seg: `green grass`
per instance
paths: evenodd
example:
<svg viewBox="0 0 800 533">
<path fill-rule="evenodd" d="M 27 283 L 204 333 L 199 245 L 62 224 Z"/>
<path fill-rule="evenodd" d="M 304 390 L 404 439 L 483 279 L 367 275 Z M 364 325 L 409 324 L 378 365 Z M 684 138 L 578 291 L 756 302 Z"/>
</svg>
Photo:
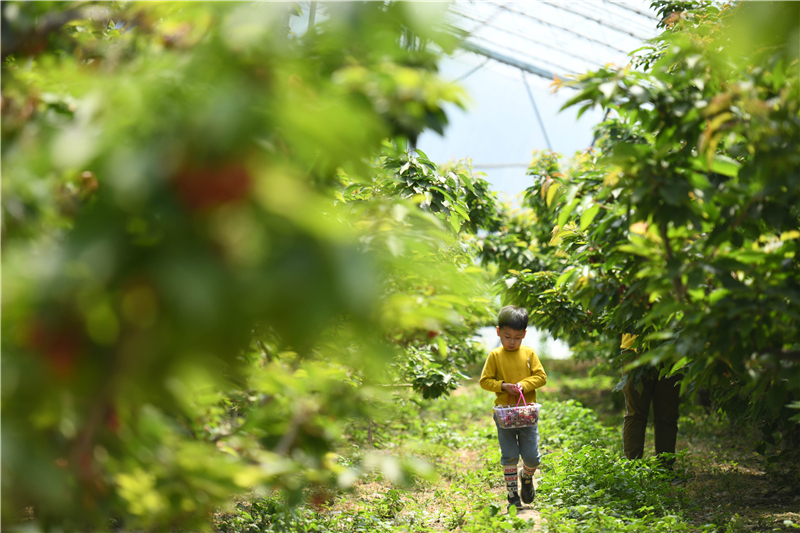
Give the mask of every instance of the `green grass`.
<svg viewBox="0 0 800 533">
<path fill-rule="evenodd" d="M 800 497 L 770 492 L 776 487 L 742 437 L 742 431 L 687 403 L 682 408 L 676 470 L 683 482 L 675 485 L 672 474 L 665 474 L 650 455 L 640 461 L 625 461 L 621 449 L 622 407 L 610 392 L 614 377 L 588 376 L 587 365 L 563 361 L 546 361 L 549 381 L 538 397 L 543 405 L 540 424 L 541 448 L 545 456 L 541 470 L 537 472 L 538 490 L 532 520 L 507 514 L 498 447 L 491 415 L 492 397 L 473 382 L 446 399 L 424 402 L 405 392 L 386 405 L 390 415 L 380 423 L 371 423 L 372 442 L 370 446 L 368 422 L 354 420 L 338 454 L 341 466 L 363 469 L 361 477 L 349 490 L 307 489 L 308 504 L 292 508 L 278 492 L 235 503 L 232 508 L 215 516 L 216 530 L 227 533 L 292 532 L 413 532 L 462 531 L 466 532 L 529 531 L 595 533 L 610 531 L 661 533 L 674 532 L 699 532 L 792 531 L 800 521 Z M 407 469 L 401 480 L 388 475 L 380 460 L 391 456 L 402 460 L 423 459 L 435 467 L 433 476 Z M 652 450 L 652 431 L 645 446 Z"/>
</svg>

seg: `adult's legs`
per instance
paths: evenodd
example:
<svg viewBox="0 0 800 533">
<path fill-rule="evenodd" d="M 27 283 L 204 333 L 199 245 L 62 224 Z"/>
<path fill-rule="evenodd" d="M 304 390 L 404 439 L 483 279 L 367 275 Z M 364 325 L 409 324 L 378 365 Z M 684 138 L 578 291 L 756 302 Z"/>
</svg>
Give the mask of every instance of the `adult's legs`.
<svg viewBox="0 0 800 533">
<path fill-rule="evenodd" d="M 629 459 L 638 459 L 643 457 L 646 427 L 654 386 L 654 380 L 642 377 L 641 382 L 643 386 L 641 392 L 637 391 L 632 382 L 631 375 L 623 388 L 626 404 L 626 412 L 623 423 L 623 446 L 625 455 Z"/>
<path fill-rule="evenodd" d="M 673 376 L 659 380 L 655 385 L 653 396 L 655 450 L 657 455 L 664 453 L 675 453 L 676 442 L 678 427 L 680 392 L 679 381 L 681 376 Z M 671 468 L 674 458 L 665 462 L 666 466 Z"/>
</svg>

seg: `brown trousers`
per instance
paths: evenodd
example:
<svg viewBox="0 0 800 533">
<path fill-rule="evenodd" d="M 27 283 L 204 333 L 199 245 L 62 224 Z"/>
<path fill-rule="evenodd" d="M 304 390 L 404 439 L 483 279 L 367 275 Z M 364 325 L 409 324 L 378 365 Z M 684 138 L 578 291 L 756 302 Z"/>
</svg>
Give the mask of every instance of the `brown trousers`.
<svg viewBox="0 0 800 533">
<path fill-rule="evenodd" d="M 641 381 L 644 387 L 641 392 L 637 391 L 630 379 L 624 386 L 623 391 L 626 402 L 626 412 L 623 425 L 623 441 L 624 453 L 628 459 L 643 458 L 646 427 L 651 401 L 653 405 L 655 441 L 655 451 L 657 455 L 664 453 L 675 453 L 679 413 L 680 386 L 676 386 L 680 378 L 679 375 L 660 379 L 643 377 Z M 674 461 L 668 461 L 665 465 L 670 466 Z"/>
</svg>

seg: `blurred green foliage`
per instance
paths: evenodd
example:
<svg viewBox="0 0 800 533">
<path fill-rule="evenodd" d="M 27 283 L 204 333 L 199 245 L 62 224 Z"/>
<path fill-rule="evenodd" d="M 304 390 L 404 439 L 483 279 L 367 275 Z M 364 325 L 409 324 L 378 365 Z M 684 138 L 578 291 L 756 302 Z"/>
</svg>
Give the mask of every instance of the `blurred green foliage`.
<svg viewBox="0 0 800 533">
<path fill-rule="evenodd" d="M 381 417 L 378 401 L 387 386 L 409 380 L 427 397 L 449 393 L 464 365 L 476 359 L 467 337 L 488 312 L 484 275 L 459 240 L 459 232 L 476 232 L 493 211 L 493 198 L 477 201 L 470 170 L 441 172 L 420 152 L 408 150 L 424 127 L 441 132 L 446 123 L 443 104 L 465 105 L 463 90 L 437 76 L 436 61 L 458 44 L 441 23 L 443 4 L 365 2 L 319 4 L 316 24 L 306 29 L 297 3 L 162 3 L 6 2 L 2 4 L 2 285 L 2 468 L 4 528 L 29 505 L 43 530 L 108 528 L 108 517 L 118 517 L 130 528 L 202 527 L 214 507 L 249 489 L 283 488 L 295 503 L 307 484 L 347 486 L 360 471 L 343 466 L 331 452 L 351 420 Z M 393 478 L 410 474 L 423 463 L 376 456 L 372 462 Z"/>
</svg>

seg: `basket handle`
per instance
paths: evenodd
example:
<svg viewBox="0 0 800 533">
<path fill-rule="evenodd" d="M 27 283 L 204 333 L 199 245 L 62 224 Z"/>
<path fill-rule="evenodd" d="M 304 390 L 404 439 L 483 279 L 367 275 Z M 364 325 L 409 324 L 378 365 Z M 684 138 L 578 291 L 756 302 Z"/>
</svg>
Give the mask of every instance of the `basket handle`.
<svg viewBox="0 0 800 533">
<path fill-rule="evenodd" d="M 518 401 L 516 407 L 520 407 L 519 406 L 520 401 L 522 401 L 524 406 L 527 406 L 527 403 L 524 397 L 524 395 L 522 391 L 522 388 L 517 385 L 515 385 L 517 389 L 519 392 L 519 396 Z"/>
</svg>

